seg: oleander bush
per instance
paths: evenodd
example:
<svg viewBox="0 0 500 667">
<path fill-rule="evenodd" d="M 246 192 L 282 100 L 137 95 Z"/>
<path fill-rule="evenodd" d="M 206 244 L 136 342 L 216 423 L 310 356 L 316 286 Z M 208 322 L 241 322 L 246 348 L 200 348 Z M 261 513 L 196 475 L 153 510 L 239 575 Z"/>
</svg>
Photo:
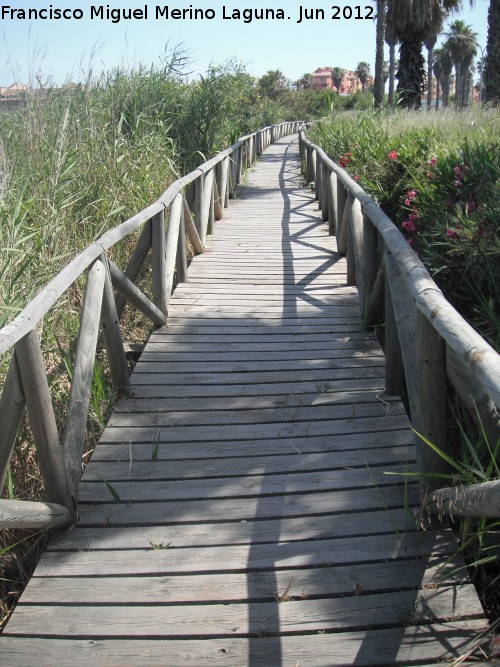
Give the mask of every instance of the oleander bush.
<svg viewBox="0 0 500 667">
<path fill-rule="evenodd" d="M 362 114 L 338 114 L 315 125 L 310 132 L 312 140 L 325 149 L 379 204 L 400 229 L 452 304 L 497 350 L 500 345 L 500 317 L 499 304 L 500 282 L 500 118 L 497 111 L 480 110 L 460 113 L 444 111 L 430 113 Z"/>
</svg>

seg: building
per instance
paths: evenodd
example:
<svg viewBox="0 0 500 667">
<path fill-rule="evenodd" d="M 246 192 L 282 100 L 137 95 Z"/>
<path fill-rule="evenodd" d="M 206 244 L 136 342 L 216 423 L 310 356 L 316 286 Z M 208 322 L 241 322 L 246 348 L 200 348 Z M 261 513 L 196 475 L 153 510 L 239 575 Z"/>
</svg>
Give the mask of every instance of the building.
<svg viewBox="0 0 500 667">
<path fill-rule="evenodd" d="M 332 75 L 333 67 L 319 67 L 311 75 L 311 88 L 314 90 L 321 90 L 326 89 L 336 91 Z M 339 93 L 345 95 L 352 94 L 362 89 L 361 83 L 354 70 L 346 70 L 339 89 Z M 365 88 L 373 85 L 373 77 L 369 74 L 366 81 Z"/>
</svg>

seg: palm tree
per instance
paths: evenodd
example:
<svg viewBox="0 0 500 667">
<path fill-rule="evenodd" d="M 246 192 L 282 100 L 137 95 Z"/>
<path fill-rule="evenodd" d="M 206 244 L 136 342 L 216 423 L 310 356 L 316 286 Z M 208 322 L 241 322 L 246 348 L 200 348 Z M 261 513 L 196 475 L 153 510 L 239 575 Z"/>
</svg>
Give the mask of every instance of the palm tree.
<svg viewBox="0 0 500 667">
<path fill-rule="evenodd" d="M 337 90 L 337 95 L 339 95 L 340 87 L 345 74 L 345 70 L 339 67 L 334 67 L 331 72 L 332 80 L 334 85 Z"/>
<path fill-rule="evenodd" d="M 424 40 L 424 44 L 427 50 L 428 55 L 427 60 L 427 109 L 431 109 L 433 88 L 432 83 L 433 61 L 433 50 L 436 44 L 438 37 L 442 30 L 445 13 L 441 8 L 441 16 L 439 21 L 436 17 L 436 22 L 428 32 Z"/>
<path fill-rule="evenodd" d="M 406 108 L 420 108 L 425 74 L 422 52 L 423 42 L 428 39 L 442 20 L 443 12 L 452 11 L 460 6 L 460 0 L 389 0 L 387 20 L 392 26 L 395 36 L 400 43 L 400 59 L 398 71 L 396 74 L 401 105 Z"/>
<path fill-rule="evenodd" d="M 389 47 L 389 70 L 388 74 L 389 78 L 388 101 L 389 107 L 393 109 L 394 103 L 394 84 L 396 67 L 395 60 L 395 49 L 397 42 L 392 24 L 386 20 L 385 31 L 385 41 Z"/>
<path fill-rule="evenodd" d="M 500 0 L 490 0 L 488 16 L 488 27 L 487 50 L 484 73 L 485 101 L 493 101 L 500 102 Z"/>
<path fill-rule="evenodd" d="M 386 18 L 386 0 L 377 0 L 377 13 L 376 36 L 375 74 L 374 85 L 374 104 L 375 108 L 382 108 L 383 104 L 385 82 L 384 73 L 384 41 Z"/>
<path fill-rule="evenodd" d="M 446 108 L 449 104 L 450 78 L 453 65 L 453 62 L 449 51 L 445 44 L 439 48 L 434 50 L 434 73 L 438 82 L 438 96 L 439 94 L 439 83 L 441 83 L 442 93 L 442 106 Z M 436 101 L 436 110 L 438 107 L 438 98 Z"/>
<path fill-rule="evenodd" d="M 365 91 L 365 86 L 367 78 L 370 74 L 370 64 L 364 61 L 358 62 L 355 72 L 361 83 L 363 94 Z"/>
<path fill-rule="evenodd" d="M 477 51 L 476 46 L 477 33 L 473 32 L 471 26 L 467 25 L 463 20 L 457 20 L 450 24 L 447 36 L 447 45 L 455 66 L 456 80 L 455 103 L 457 107 L 468 107 L 470 92 L 471 74 L 470 70 Z"/>
</svg>

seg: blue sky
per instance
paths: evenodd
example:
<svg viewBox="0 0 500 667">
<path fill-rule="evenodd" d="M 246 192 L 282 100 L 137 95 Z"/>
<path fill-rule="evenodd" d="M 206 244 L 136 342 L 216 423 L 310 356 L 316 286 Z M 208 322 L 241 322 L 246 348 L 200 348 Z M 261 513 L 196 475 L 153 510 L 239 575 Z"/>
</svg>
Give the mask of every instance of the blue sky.
<svg viewBox="0 0 500 667">
<path fill-rule="evenodd" d="M 253 75 L 260 76 L 269 69 L 281 69 L 292 81 L 320 66 L 337 66 L 353 69 L 361 59 L 374 64 L 375 23 L 372 19 L 354 18 L 356 14 L 369 15 L 373 2 L 357 5 L 352 1 L 339 3 L 341 17 L 345 6 L 347 17 L 352 10 L 352 18 L 331 19 L 333 5 L 318 0 L 302 3 L 295 0 L 179 0 L 160 2 L 158 6 L 172 9 L 193 8 L 214 10 L 215 19 L 155 19 L 156 4 L 138 0 L 110 0 L 102 6 L 114 9 L 133 8 L 142 12 L 147 4 L 148 20 L 137 18 L 116 23 L 89 16 L 92 3 L 81 0 L 4 0 L 11 9 L 45 8 L 81 10 L 84 18 L 63 20 L 22 19 L 5 17 L 1 20 L 0 85 L 7 85 L 16 80 L 22 82 L 33 81 L 39 73 L 45 82 L 49 77 L 56 84 L 84 79 L 91 67 L 94 74 L 114 66 L 158 63 L 167 42 L 171 45 L 179 43 L 191 54 L 193 75 L 204 72 L 210 63 L 220 64 L 231 57 L 241 61 Z M 477 0 L 473 10 L 468 5 L 453 18 L 461 18 L 477 32 L 480 45 L 486 46 L 488 0 Z M 247 23 L 242 20 L 223 18 L 223 5 L 227 15 L 244 8 L 275 9 L 282 8 L 286 18 L 257 20 Z M 324 16 L 297 23 L 301 6 L 310 10 L 324 10 Z"/>
</svg>

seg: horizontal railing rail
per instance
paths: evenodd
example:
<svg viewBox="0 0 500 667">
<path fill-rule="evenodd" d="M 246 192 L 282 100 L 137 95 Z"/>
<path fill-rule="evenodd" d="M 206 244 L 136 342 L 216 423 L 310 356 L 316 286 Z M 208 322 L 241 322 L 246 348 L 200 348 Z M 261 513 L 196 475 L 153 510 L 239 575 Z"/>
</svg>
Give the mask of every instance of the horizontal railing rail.
<svg viewBox="0 0 500 667">
<path fill-rule="evenodd" d="M 82 251 L 41 290 L 14 320 L 0 330 L 0 354 L 11 354 L 0 402 L 0 489 L 4 482 L 25 408 L 27 409 L 47 501 L 0 500 L 0 528 L 42 528 L 67 526 L 77 519 L 77 495 L 89 407 L 93 369 L 99 333 L 101 329 L 113 383 L 119 395 L 130 396 L 132 392 L 120 324 L 120 319 L 127 301 L 139 310 L 157 327 L 166 324 L 174 281 L 187 281 L 187 263 L 186 234 L 196 255 L 204 251 L 207 235 L 212 234 L 215 221 L 221 219 L 230 198 L 234 197 L 243 173 L 272 142 L 298 131 L 300 122 L 287 122 L 259 130 L 243 137 L 187 175 L 177 180 L 153 203 L 98 239 Z M 37 326 L 63 295 L 87 271 L 86 281 L 64 430 L 59 436 Z M 108 251 L 121 241 L 142 228 L 124 271 L 117 267 L 108 256 Z M 151 253 L 151 300 L 136 284 L 142 267 Z"/>
<path fill-rule="evenodd" d="M 451 384 L 472 415 L 480 424 L 493 452 L 500 437 L 500 359 L 498 354 L 464 319 L 448 302 L 399 230 L 365 191 L 319 147 L 313 144 L 302 129 L 300 133 L 300 150 L 307 181 L 313 183 L 323 220 L 328 222 L 330 233 L 336 235 L 338 250 L 347 258 L 347 282 L 358 287 L 363 321 L 366 328 L 385 322 L 386 394 L 407 397 L 410 418 L 416 434 L 418 469 L 432 490 L 443 484 L 439 474 L 448 472 L 446 461 L 422 440 L 421 435 L 449 455 L 450 449 L 447 439 L 447 381 Z M 472 516 L 499 516 L 500 481 L 494 480 L 487 489 L 482 485 L 440 490 L 430 495 L 430 507 L 441 512 L 444 506 L 450 511 L 460 496 L 460 511 Z M 489 502 L 483 502 L 487 492 Z"/>
</svg>

